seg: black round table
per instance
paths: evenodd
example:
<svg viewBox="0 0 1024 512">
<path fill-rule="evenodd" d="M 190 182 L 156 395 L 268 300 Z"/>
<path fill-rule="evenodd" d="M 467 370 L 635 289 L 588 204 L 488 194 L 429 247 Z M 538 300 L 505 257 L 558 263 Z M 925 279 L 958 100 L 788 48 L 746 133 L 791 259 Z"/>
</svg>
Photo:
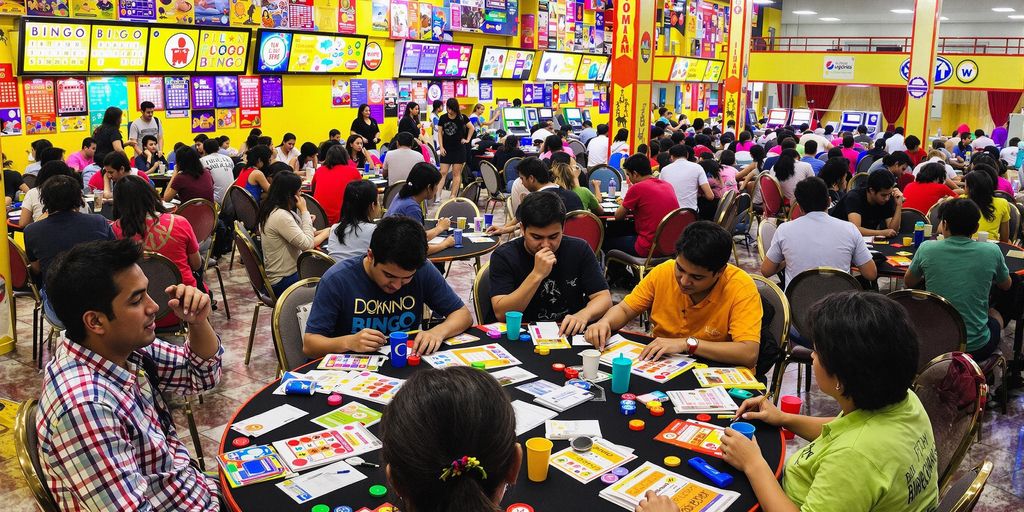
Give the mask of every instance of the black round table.
<svg viewBox="0 0 1024 512">
<path fill-rule="evenodd" d="M 682 458 L 683 464 L 670 470 L 708 485 L 714 485 L 685 462 L 690 458 L 700 456 L 714 467 L 733 476 L 735 480 L 727 489 L 741 494 L 728 510 L 743 511 L 758 509 L 758 504 L 749 482 L 743 474 L 720 459 L 655 441 L 654 437 L 676 418 L 693 419 L 694 415 L 677 415 L 667 403 L 665 416 L 656 417 L 641 409 L 635 416 L 624 416 L 618 411 L 619 396 L 610 392 L 610 380 L 598 384 L 606 390 L 607 402 L 590 401 L 558 414 L 558 420 L 600 420 L 603 437 L 614 443 L 634 448 L 637 458 L 623 466 L 632 471 L 647 461 L 664 467 L 663 458 L 672 455 Z M 230 489 L 222 475 L 221 488 L 230 509 L 238 511 L 308 511 L 316 504 L 326 504 L 332 509 L 345 504 L 355 510 L 365 506 L 372 509 L 386 502 L 398 505 L 398 497 L 392 492 L 381 498 L 372 498 L 367 491 L 372 484 L 386 484 L 383 468 L 358 467 L 368 478 L 300 505 L 275 486 L 278 480 Z M 537 512 L 562 511 L 612 511 L 620 508 L 597 495 L 606 485 L 598 479 L 584 485 L 557 469 L 550 467 L 547 480 L 540 483 L 529 482 L 525 459 L 517 483 L 508 490 L 502 503 L 502 510 L 514 503 L 527 503 Z M 306 411 L 309 415 L 257 438 L 253 444 L 265 444 L 324 429 L 308 420 L 331 411 L 324 394 L 311 396 L 272 395 L 280 382 L 274 381 L 243 404 L 230 421 L 229 425 L 286 403 Z M 564 376 L 551 368 L 552 364 L 580 365 L 582 361 L 578 353 L 587 347 L 553 350 L 549 356 L 535 355 L 531 342 L 513 342 L 502 339 L 502 345 L 523 363 L 521 367 L 548 381 L 558 384 L 564 383 Z M 753 421 L 757 429 L 756 438 L 764 456 L 778 477 L 781 473 L 785 455 L 785 443 L 780 428 Z M 632 374 L 629 391 L 638 395 L 656 390 L 663 391 L 698 388 L 693 373 L 689 371 L 664 384 L 659 384 Z M 389 376 L 407 379 L 414 373 L 431 367 L 425 362 L 418 366 L 396 369 L 386 364 L 378 372 Z M 220 453 L 233 450 L 232 441 L 241 435 L 228 428 L 221 439 Z M 534 404 L 532 396 L 518 389 L 514 385 L 504 386 L 511 398 Z M 518 437 L 521 444 L 530 438 L 545 436 L 542 424 Z M 629 431 L 628 422 L 632 418 L 646 421 L 644 431 Z M 492 341 L 478 328 L 471 328 L 468 332 L 481 338 L 480 342 L 460 346 L 472 346 Z M 362 456 L 365 461 L 380 463 L 380 451 L 375 451 Z M 566 448 L 569 441 L 554 441 L 552 453 Z M 646 342 L 650 337 L 622 332 L 629 339 Z M 379 404 L 356 400 L 376 410 L 387 412 Z M 711 424 L 727 425 L 730 421 L 712 416 Z M 303 371 L 315 368 L 314 361 L 299 369 Z M 368 429 L 379 435 L 379 422 Z M 610 373 L 610 368 L 602 366 L 601 370 Z M 353 400 L 346 395 L 344 404 Z"/>
<path fill-rule="evenodd" d="M 912 253 L 907 258 L 912 259 L 917 248 L 913 245 L 902 246 L 904 235 L 885 240 L 889 243 L 881 244 L 875 242 L 869 245 L 869 248 L 882 254 L 887 258 L 897 256 L 899 251 Z M 999 242 L 999 247 L 1004 256 L 1006 264 L 1011 274 L 1019 274 L 1024 273 L 1024 258 L 1014 257 L 1007 257 L 1007 253 L 1014 250 L 1021 251 L 1023 248 L 1007 243 Z M 879 275 L 891 277 L 902 277 L 910 266 L 902 266 L 894 265 L 885 260 L 876 260 Z M 893 247 L 893 243 L 901 247 Z"/>
<path fill-rule="evenodd" d="M 429 260 L 434 263 L 443 263 L 480 257 L 495 250 L 500 245 L 499 236 L 486 235 L 486 233 L 476 233 L 473 229 L 473 218 L 467 218 L 467 227 L 463 233 L 463 240 L 462 247 L 450 247 L 428 256 Z M 488 236 L 492 240 L 489 242 L 472 242 L 468 236 Z M 434 219 L 427 219 L 424 223 L 424 228 L 428 230 L 436 226 L 437 221 Z M 449 236 L 457 224 L 454 220 L 448 233 L 441 236 Z M 479 267 L 479 261 L 476 266 Z"/>
</svg>

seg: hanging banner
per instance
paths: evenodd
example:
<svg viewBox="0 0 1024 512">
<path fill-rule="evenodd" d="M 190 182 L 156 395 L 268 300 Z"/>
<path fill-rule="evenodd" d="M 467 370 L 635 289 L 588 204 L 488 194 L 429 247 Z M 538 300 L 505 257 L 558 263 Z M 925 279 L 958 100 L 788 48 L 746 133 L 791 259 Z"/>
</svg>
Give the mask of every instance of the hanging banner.
<svg viewBox="0 0 1024 512">
<path fill-rule="evenodd" d="M 239 128 L 244 129 L 258 128 L 262 127 L 261 108 L 240 108 L 239 124 Z"/>
<path fill-rule="evenodd" d="M 153 102 L 155 110 L 164 110 L 164 83 L 162 77 L 154 76 L 140 76 L 136 78 L 136 97 L 139 104 L 145 101 Z"/>
<path fill-rule="evenodd" d="M 56 80 L 56 112 L 58 116 L 78 116 L 85 115 L 88 109 L 87 105 L 86 82 L 84 78 L 72 77 L 70 78 L 62 78 Z"/>
<path fill-rule="evenodd" d="M 186 110 L 190 108 L 190 82 L 188 77 L 182 76 L 165 76 L 164 81 L 165 105 L 166 110 Z"/>
<path fill-rule="evenodd" d="M 261 107 L 260 94 L 260 78 L 257 76 L 238 76 L 239 106 L 244 109 L 257 109 Z"/>
</svg>

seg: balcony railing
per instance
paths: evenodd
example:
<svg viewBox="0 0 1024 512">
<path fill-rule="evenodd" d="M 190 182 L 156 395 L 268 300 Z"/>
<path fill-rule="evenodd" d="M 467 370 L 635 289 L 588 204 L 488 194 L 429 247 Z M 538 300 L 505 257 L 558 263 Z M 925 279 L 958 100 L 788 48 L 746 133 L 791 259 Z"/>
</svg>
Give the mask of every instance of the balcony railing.
<svg viewBox="0 0 1024 512">
<path fill-rule="evenodd" d="M 825 52 L 848 53 L 910 53 L 911 37 L 869 37 L 787 36 L 785 37 L 753 37 L 751 51 L 758 52 Z M 938 41 L 938 52 L 942 54 L 980 54 L 1003 55 L 1024 55 L 1024 37 L 941 37 Z"/>
</svg>

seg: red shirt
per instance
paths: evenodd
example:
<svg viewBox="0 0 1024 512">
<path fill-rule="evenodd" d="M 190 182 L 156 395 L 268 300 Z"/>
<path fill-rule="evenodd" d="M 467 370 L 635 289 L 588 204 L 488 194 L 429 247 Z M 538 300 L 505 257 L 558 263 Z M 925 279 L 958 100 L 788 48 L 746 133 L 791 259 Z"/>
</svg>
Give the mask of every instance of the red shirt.
<svg viewBox="0 0 1024 512">
<path fill-rule="evenodd" d="M 345 189 L 349 182 L 361 180 L 361 175 L 354 165 L 340 165 L 329 168 L 322 166 L 315 172 L 311 183 L 313 188 L 313 196 L 325 210 L 329 224 L 334 224 L 339 221 Z"/>
<path fill-rule="evenodd" d="M 87 185 L 90 189 L 102 191 L 104 186 L 103 178 L 104 172 L 96 172 L 91 177 Z M 137 175 L 145 180 L 152 185 L 152 182 L 144 171 L 132 169 L 131 175 Z"/>
<path fill-rule="evenodd" d="M 656 178 L 647 178 L 629 187 L 622 205 L 633 213 L 637 237 L 634 247 L 637 255 L 646 257 L 651 249 L 658 226 L 662 219 L 669 213 L 679 207 L 674 188 L 670 183 Z"/>
<path fill-rule="evenodd" d="M 912 208 L 926 214 L 935 203 L 944 197 L 956 197 L 956 195 L 949 187 L 942 183 L 928 183 L 912 182 L 906 186 L 904 193 L 905 199 L 903 206 L 905 208 Z"/>
<path fill-rule="evenodd" d="M 919 148 L 913 151 L 909 151 L 909 150 L 905 152 L 912 162 L 913 166 L 917 166 L 927 155 L 927 153 L 923 148 Z"/>
</svg>

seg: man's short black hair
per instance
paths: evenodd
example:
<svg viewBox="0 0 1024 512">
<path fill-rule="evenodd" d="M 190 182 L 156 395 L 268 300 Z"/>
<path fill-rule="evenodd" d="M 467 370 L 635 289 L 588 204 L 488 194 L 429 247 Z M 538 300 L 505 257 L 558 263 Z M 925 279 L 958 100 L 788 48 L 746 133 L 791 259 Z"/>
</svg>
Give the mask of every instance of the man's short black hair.
<svg viewBox="0 0 1024 512">
<path fill-rule="evenodd" d="M 807 155 L 817 155 L 818 143 L 814 140 L 807 140 L 804 144 L 804 153 Z"/>
<path fill-rule="evenodd" d="M 824 180 L 816 176 L 810 176 L 798 182 L 795 188 L 795 199 L 802 209 L 806 212 L 815 212 L 827 210 L 830 204 L 830 197 L 828 193 L 828 188 Z"/>
<path fill-rule="evenodd" d="M 906 398 L 917 371 L 919 347 L 915 330 L 907 323 L 908 312 L 895 301 L 881 294 L 857 291 L 848 291 L 830 295 L 811 306 L 808 316 L 812 339 L 819 362 L 826 371 L 838 379 L 843 396 L 850 398 L 858 409 L 875 410 L 900 402 Z"/>
<path fill-rule="evenodd" d="M 797 141 L 791 137 L 787 137 L 781 141 L 780 146 L 783 149 L 795 149 L 797 145 Z"/>
<path fill-rule="evenodd" d="M 408 271 L 418 270 L 426 261 L 427 249 L 426 233 L 422 225 L 416 221 L 406 216 L 397 215 L 383 218 L 378 223 L 371 237 L 370 246 L 375 264 L 393 263 Z"/>
<path fill-rule="evenodd" d="M 548 191 L 540 191 L 526 195 L 516 213 L 518 219 L 522 224 L 524 229 L 528 227 L 537 227 L 541 228 L 549 226 L 555 223 L 564 224 L 566 212 L 564 204 L 560 196 Z"/>
<path fill-rule="evenodd" d="M 874 172 L 869 174 L 867 182 L 867 189 L 878 192 L 891 189 L 896 186 L 896 179 L 891 172 Z"/>
<path fill-rule="evenodd" d="M 981 217 L 981 210 L 972 200 L 965 198 L 955 198 L 944 202 L 939 205 L 939 212 L 940 220 L 944 221 L 952 236 L 959 236 L 970 237 L 978 231 Z"/>
<path fill-rule="evenodd" d="M 865 125 L 861 124 L 862 125 L 858 125 L 857 130 L 858 133 L 863 135 L 867 133 L 867 128 Z"/>
<path fill-rule="evenodd" d="M 671 157 L 675 158 L 679 158 L 688 159 L 693 153 L 692 149 L 688 146 L 684 144 L 676 144 L 669 149 L 669 153 Z"/>
<path fill-rule="evenodd" d="M 886 168 L 901 163 L 909 167 L 913 166 L 912 160 L 910 158 L 904 151 L 897 151 L 883 157 L 883 164 Z"/>
<path fill-rule="evenodd" d="M 155 107 L 154 103 L 150 101 L 147 100 L 140 103 L 140 111 L 144 111 L 148 109 L 154 109 Z"/>
<path fill-rule="evenodd" d="M 412 147 L 414 143 L 414 138 L 412 134 L 408 132 L 401 132 L 396 135 L 396 140 L 399 146 L 408 147 Z"/>
<path fill-rule="evenodd" d="M 82 142 L 81 149 L 86 149 L 90 147 L 91 145 L 96 144 L 96 140 L 91 137 L 85 137 Z"/>
<path fill-rule="evenodd" d="M 645 154 L 637 153 L 627 158 L 622 164 L 624 170 L 643 176 L 648 176 L 652 174 L 652 170 L 650 160 Z"/>
<path fill-rule="evenodd" d="M 596 130 L 597 135 L 607 135 L 609 131 L 609 128 L 607 124 L 603 123 L 597 125 Z"/>
<path fill-rule="evenodd" d="M 63 161 L 65 151 L 63 148 L 55 147 L 49 147 L 42 150 L 38 156 L 37 160 L 42 166 L 49 162 L 58 161 Z"/>
<path fill-rule="evenodd" d="M 72 341 L 80 344 L 84 342 L 86 331 L 82 316 L 89 311 L 98 311 L 113 319 L 113 301 L 120 291 L 115 284 L 115 275 L 135 265 L 142 255 L 142 246 L 131 238 L 113 241 L 95 241 L 78 244 L 55 259 L 48 268 L 46 288 L 48 298 L 54 311 L 67 330 L 66 335 Z"/>
<path fill-rule="evenodd" d="M 211 138 L 203 142 L 203 148 L 204 152 L 208 155 L 218 153 L 220 149 L 220 143 L 218 139 Z"/>
<path fill-rule="evenodd" d="M 200 133 L 193 138 L 193 142 L 196 143 L 202 143 L 209 139 L 210 138 L 207 134 Z"/>
<path fill-rule="evenodd" d="M 553 177 L 549 169 L 539 158 L 533 157 L 527 157 L 522 160 L 517 168 L 520 177 L 534 177 L 539 183 L 544 184 L 549 183 L 553 181 Z"/>
<path fill-rule="evenodd" d="M 329 132 L 329 138 L 332 138 L 338 135 L 342 135 L 341 134 L 340 130 L 336 129 L 331 129 Z"/>
<path fill-rule="evenodd" d="M 73 177 L 61 174 L 53 176 L 46 180 L 40 190 L 40 197 L 46 211 L 52 213 L 77 210 L 83 206 L 82 189 L 81 184 Z"/>
<path fill-rule="evenodd" d="M 732 254 L 733 244 L 732 236 L 723 228 L 717 224 L 709 221 L 700 221 L 689 224 L 675 244 L 676 254 L 682 256 L 689 262 L 717 273 L 723 270 Z"/>
</svg>

